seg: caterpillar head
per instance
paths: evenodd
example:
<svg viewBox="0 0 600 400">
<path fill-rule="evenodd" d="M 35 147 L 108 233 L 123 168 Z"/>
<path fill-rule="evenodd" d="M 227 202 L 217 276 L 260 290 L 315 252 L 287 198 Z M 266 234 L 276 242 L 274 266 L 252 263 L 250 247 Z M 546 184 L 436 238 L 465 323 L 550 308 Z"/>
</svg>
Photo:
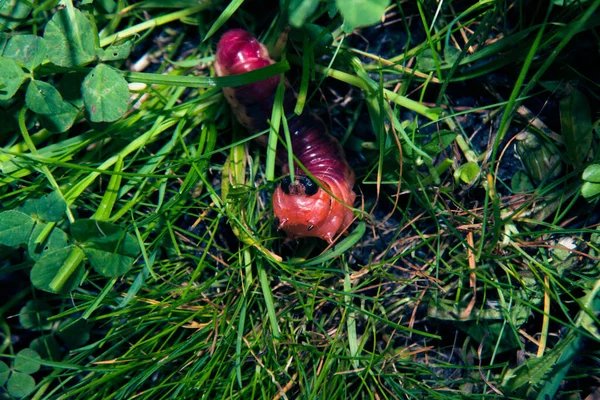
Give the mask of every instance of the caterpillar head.
<svg viewBox="0 0 600 400">
<path fill-rule="evenodd" d="M 303 175 L 296 175 L 293 182 L 289 176 L 285 177 L 275 191 L 273 198 L 273 210 L 280 222 L 279 229 L 283 230 L 291 237 L 318 237 L 331 243 L 336 234 L 348 226 L 352 219 L 353 212 L 337 201 L 308 177 Z M 340 196 L 343 201 L 350 200 L 340 195 L 337 185 L 331 186 L 324 182 L 320 183 L 336 196 Z"/>
<path fill-rule="evenodd" d="M 282 180 L 281 184 L 281 188 L 283 192 L 287 195 L 305 195 L 310 197 L 314 195 L 318 192 L 319 188 L 317 184 L 313 180 L 306 176 L 302 175 L 297 176 L 293 183 L 289 175 Z"/>
</svg>

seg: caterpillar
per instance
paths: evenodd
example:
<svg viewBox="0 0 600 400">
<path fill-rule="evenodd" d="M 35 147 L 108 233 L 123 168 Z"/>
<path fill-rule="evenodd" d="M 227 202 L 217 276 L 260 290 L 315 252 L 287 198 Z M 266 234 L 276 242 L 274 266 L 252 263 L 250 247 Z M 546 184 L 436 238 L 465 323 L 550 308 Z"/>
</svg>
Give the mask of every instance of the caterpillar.
<svg viewBox="0 0 600 400">
<path fill-rule="evenodd" d="M 272 199 L 274 212 L 279 221 L 279 229 L 285 231 L 289 238 L 310 237 L 318 237 L 330 243 L 351 224 L 353 217 L 352 207 L 356 197 L 353 188 L 355 181 L 355 174 L 347 162 L 342 147 L 338 141 L 328 133 L 325 123 L 316 115 L 306 108 L 303 113 L 288 120 L 293 154 L 317 182 L 307 175 L 298 165 L 294 165 L 294 180 L 292 181 L 289 174 L 290 170 L 285 149 L 278 149 L 277 160 L 282 167 L 282 172 L 285 176 L 275 190 Z M 235 29 L 225 33 L 218 42 L 214 66 L 217 75 L 222 76 L 239 74 L 265 67 L 273 63 L 265 46 L 245 30 Z M 234 115 L 241 125 L 252 132 L 258 132 L 268 127 L 268 119 L 271 115 L 276 90 L 280 79 L 276 76 L 262 81 L 234 88 L 224 88 L 223 93 L 230 105 Z M 284 100 L 284 110 L 288 115 L 295 105 L 295 94 L 286 81 L 286 90 Z"/>
</svg>

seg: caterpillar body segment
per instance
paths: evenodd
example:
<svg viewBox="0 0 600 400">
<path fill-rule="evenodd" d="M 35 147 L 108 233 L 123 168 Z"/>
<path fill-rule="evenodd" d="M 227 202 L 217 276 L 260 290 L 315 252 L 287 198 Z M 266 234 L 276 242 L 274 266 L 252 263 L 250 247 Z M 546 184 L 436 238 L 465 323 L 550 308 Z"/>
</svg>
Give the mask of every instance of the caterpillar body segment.
<svg viewBox="0 0 600 400">
<path fill-rule="evenodd" d="M 356 197 L 352 189 L 355 181 L 355 175 L 347 162 L 342 148 L 338 141 L 328 133 L 324 122 L 307 108 L 302 115 L 288 119 L 293 154 L 311 175 L 309 177 L 299 165 L 294 166 L 294 182 L 289 175 L 290 167 L 287 161 L 287 150 L 279 149 L 277 153 L 278 162 L 282 165 L 282 172 L 287 175 L 273 193 L 273 209 L 279 221 L 279 228 L 285 231 L 289 237 L 318 237 L 332 244 L 334 237 L 347 228 L 353 220 L 352 207 Z M 238 87 L 224 89 L 224 94 L 237 120 L 250 131 L 255 132 L 267 129 L 279 80 L 277 76 L 262 81 Z M 269 56 L 265 46 L 244 30 L 235 29 L 226 32 L 218 43 L 215 64 L 215 72 L 220 76 L 239 74 L 268 66 L 274 62 Z M 288 114 L 292 111 L 295 103 L 295 95 L 287 83 L 283 110 Z"/>
</svg>

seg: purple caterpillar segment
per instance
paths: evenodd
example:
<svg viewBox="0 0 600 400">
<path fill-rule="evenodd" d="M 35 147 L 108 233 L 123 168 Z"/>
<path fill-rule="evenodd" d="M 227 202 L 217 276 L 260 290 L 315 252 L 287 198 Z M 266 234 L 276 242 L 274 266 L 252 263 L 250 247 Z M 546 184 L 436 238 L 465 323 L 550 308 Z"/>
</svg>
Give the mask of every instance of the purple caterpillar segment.
<svg viewBox="0 0 600 400">
<path fill-rule="evenodd" d="M 219 76 L 234 75 L 240 74 L 265 67 L 273 63 L 269 56 L 266 47 L 245 31 L 240 29 L 236 29 L 227 32 L 221 39 L 218 46 L 218 50 L 216 55 L 215 66 L 216 71 Z M 229 88 L 239 92 L 236 97 L 242 97 L 246 103 L 258 103 L 263 101 L 273 95 L 279 82 L 279 77 L 275 76 L 262 81 L 246 85 L 236 88 Z"/>
<path fill-rule="evenodd" d="M 268 129 L 268 121 L 271 117 L 276 91 L 280 81 L 280 76 L 275 76 L 262 81 L 238 87 L 223 89 L 223 93 L 230 104 L 235 117 L 245 128 L 253 132 L 258 132 Z M 267 48 L 245 30 L 235 29 L 225 33 L 219 42 L 214 66 L 218 76 L 236 75 L 265 67 L 273 63 L 268 54 Z M 293 90 L 287 90 L 284 102 L 284 107 L 286 114 L 294 108 L 295 100 Z"/>
<path fill-rule="evenodd" d="M 291 119 L 289 123 L 293 152 L 301 164 L 313 175 L 318 179 L 322 179 L 333 180 L 341 182 L 351 180 L 348 183 L 354 184 L 354 179 L 352 171 L 345 159 L 344 152 L 341 146 L 337 140 L 327 133 L 326 127 L 323 121 L 318 117 L 311 113 L 305 113 L 300 116 Z M 289 173 L 289 167 L 287 164 L 287 153 L 285 149 L 278 151 L 278 157 L 284 165 L 283 173 Z M 294 173 L 303 175 L 304 171 L 296 165 Z"/>
</svg>

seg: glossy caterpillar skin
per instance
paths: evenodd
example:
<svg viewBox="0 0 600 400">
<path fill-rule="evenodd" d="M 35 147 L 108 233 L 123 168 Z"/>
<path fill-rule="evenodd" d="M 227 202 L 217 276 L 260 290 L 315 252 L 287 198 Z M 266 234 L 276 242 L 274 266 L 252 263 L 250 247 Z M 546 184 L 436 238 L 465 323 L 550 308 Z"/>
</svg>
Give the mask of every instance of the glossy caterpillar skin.
<svg viewBox="0 0 600 400">
<path fill-rule="evenodd" d="M 331 243 L 336 235 L 346 229 L 353 220 L 353 211 L 348 208 L 353 206 L 356 196 L 352 189 L 355 181 L 355 175 L 347 162 L 342 148 L 338 141 L 328 133 L 324 122 L 308 110 L 301 115 L 288 120 L 292 143 L 293 154 L 319 183 L 312 181 L 301 168 L 295 166 L 293 183 L 288 175 L 282 181 L 273 194 L 273 209 L 280 223 L 279 228 L 283 230 L 291 237 L 318 237 Z M 215 70 L 218 76 L 234 75 L 265 67 L 273 63 L 265 46 L 244 30 L 236 29 L 226 32 L 218 43 L 215 64 Z M 275 93 L 280 79 L 276 76 L 259 82 L 235 88 L 224 88 L 224 94 L 239 122 L 249 130 L 255 132 L 267 129 L 267 121 L 271 115 Z M 295 103 L 295 93 L 287 87 L 284 102 L 284 109 L 287 115 L 292 111 Z M 277 159 L 282 166 L 282 173 L 289 174 L 286 149 L 280 149 L 277 154 Z"/>
</svg>

